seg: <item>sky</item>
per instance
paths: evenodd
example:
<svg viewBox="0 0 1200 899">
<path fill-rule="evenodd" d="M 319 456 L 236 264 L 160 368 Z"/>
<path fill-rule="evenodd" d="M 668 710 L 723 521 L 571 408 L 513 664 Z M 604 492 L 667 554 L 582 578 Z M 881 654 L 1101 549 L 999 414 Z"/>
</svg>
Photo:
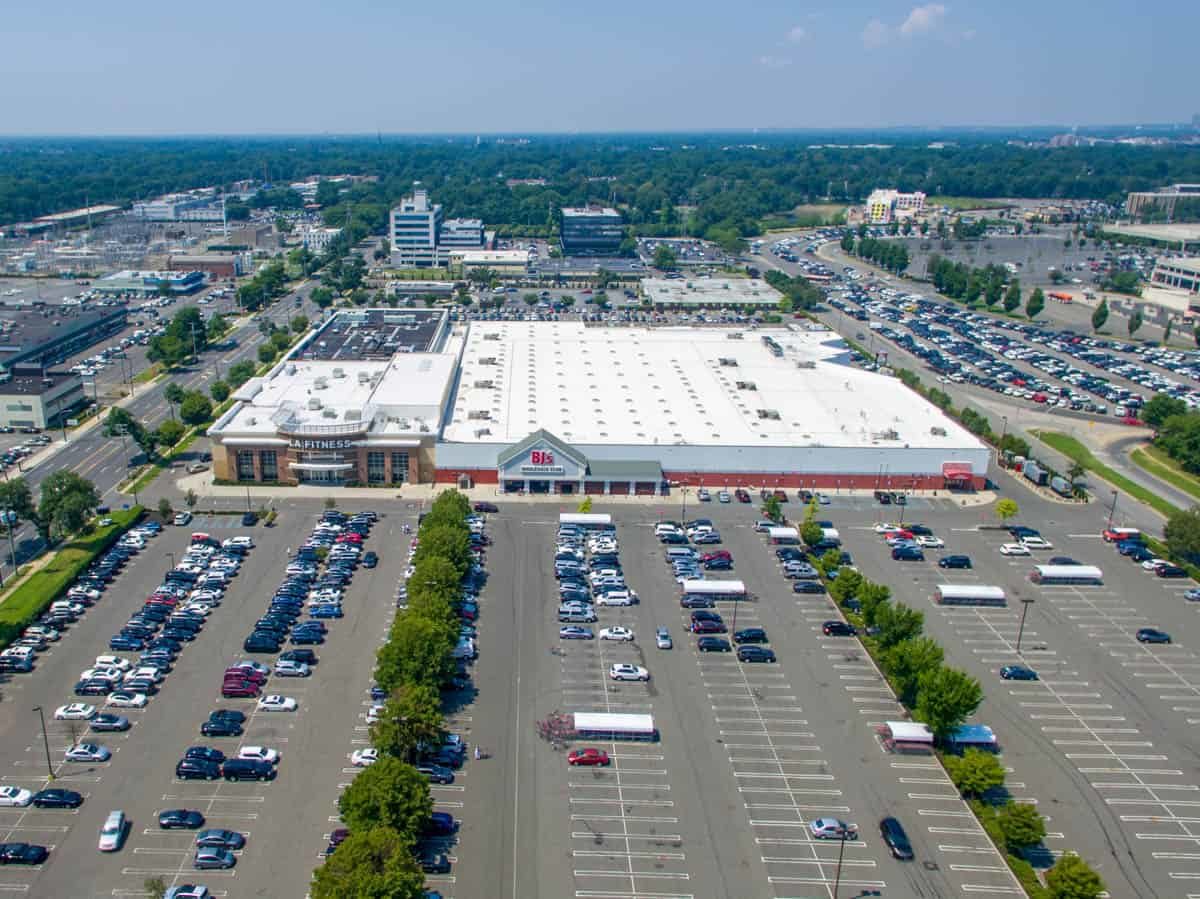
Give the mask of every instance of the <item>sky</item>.
<svg viewBox="0 0 1200 899">
<path fill-rule="evenodd" d="M 1050 0 L 796 3 L 779 0 L 607 0 L 600 2 L 457 0 L 450 2 L 219 0 L 184 6 L 159 0 L 58 0 L 50 4 L 22 2 L 6 8 L 0 70 L 4 101 L 0 134 L 279 134 L 679 131 L 716 129 L 1149 123 L 1188 121 L 1200 108 L 1196 37 L 1200 32 L 1200 5 L 1193 0 L 1156 0 L 1138 5 L 1112 0 Z"/>
</svg>

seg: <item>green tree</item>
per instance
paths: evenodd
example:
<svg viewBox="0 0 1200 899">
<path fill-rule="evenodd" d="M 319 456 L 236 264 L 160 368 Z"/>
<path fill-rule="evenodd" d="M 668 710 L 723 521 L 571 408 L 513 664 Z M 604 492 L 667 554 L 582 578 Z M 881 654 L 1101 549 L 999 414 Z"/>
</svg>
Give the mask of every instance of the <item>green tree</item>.
<svg viewBox="0 0 1200 899">
<path fill-rule="evenodd" d="M 538 295 L 533 292 L 528 292 L 523 295 L 523 301 L 527 307 L 531 308 L 538 303 Z"/>
<path fill-rule="evenodd" d="M 762 513 L 765 518 L 778 523 L 783 519 L 782 506 L 778 498 L 771 494 L 762 504 Z"/>
<path fill-rule="evenodd" d="M 853 254 L 855 243 L 854 233 L 847 231 L 843 236 L 840 243 L 842 251 L 847 254 Z"/>
<path fill-rule="evenodd" d="M 143 891 L 152 899 L 162 899 L 166 894 L 167 886 L 163 878 L 159 876 L 146 878 L 143 883 Z"/>
<path fill-rule="evenodd" d="M 985 303 L 990 308 L 1000 301 L 1005 296 L 1002 282 L 998 279 L 992 279 L 987 284 L 985 288 Z M 1007 300 L 1005 297 L 1005 309 L 1008 310 Z"/>
<path fill-rule="evenodd" d="M 40 498 L 36 523 L 43 537 L 48 543 L 51 537 L 60 537 L 81 531 L 88 521 L 92 511 L 100 503 L 100 496 L 93 483 L 70 470 L 60 469 L 47 476 L 41 483 Z"/>
<path fill-rule="evenodd" d="M 1193 339 L 1196 345 L 1200 348 L 1200 322 L 1194 326 L 1192 334 L 1193 334 Z"/>
<path fill-rule="evenodd" d="M 920 635 L 923 628 L 924 614 L 901 603 L 890 603 L 877 608 L 875 619 L 879 632 L 876 638 L 881 648 L 885 651 L 905 641 L 913 639 Z"/>
<path fill-rule="evenodd" d="M 860 572 L 847 566 L 839 569 L 838 573 L 829 587 L 829 594 L 837 603 L 842 604 L 847 600 L 855 597 L 864 580 Z"/>
<path fill-rule="evenodd" d="M 425 895 L 423 873 L 417 866 L 411 852 L 412 842 L 389 827 L 373 827 L 366 830 L 353 832 L 314 872 L 311 888 L 312 899 L 419 899 Z"/>
<path fill-rule="evenodd" d="M 811 546 L 815 545 L 823 539 L 824 535 L 823 529 L 815 521 L 809 520 L 802 525 L 800 531 L 800 535 L 802 540 L 806 545 Z"/>
<path fill-rule="evenodd" d="M 917 702 L 914 711 L 915 718 L 927 724 L 937 740 L 944 741 L 977 710 L 983 699 L 982 688 L 976 679 L 958 669 L 947 667 L 940 667 L 922 674 L 919 681 Z"/>
<path fill-rule="evenodd" d="M 157 508 L 160 518 L 165 520 L 171 517 L 173 510 L 170 499 L 166 497 L 163 497 L 159 500 Z"/>
<path fill-rule="evenodd" d="M 1032 320 L 1044 310 L 1045 304 L 1045 297 L 1041 287 L 1036 287 L 1029 296 L 1026 307 L 1026 315 Z"/>
<path fill-rule="evenodd" d="M 1004 767 L 994 753 L 972 748 L 968 748 L 961 756 L 945 755 L 944 762 L 947 772 L 955 786 L 962 795 L 971 798 L 980 798 L 990 791 L 1002 786 L 1005 779 Z"/>
<path fill-rule="evenodd" d="M 243 360 L 231 365 L 227 373 L 226 379 L 233 388 L 239 387 L 255 375 L 255 364 L 249 360 Z"/>
<path fill-rule="evenodd" d="M 290 346 L 291 340 L 289 334 L 282 330 L 277 330 L 271 334 L 270 340 L 278 353 L 282 353 Z"/>
<path fill-rule="evenodd" d="M 672 271 L 677 268 L 678 260 L 675 252 L 669 245 L 661 244 L 656 247 L 654 255 L 654 267 L 662 271 Z"/>
<path fill-rule="evenodd" d="M 825 578 L 836 577 L 836 572 L 840 569 L 842 562 L 842 552 L 840 549 L 832 548 L 825 551 L 817 561 L 817 566 Z"/>
<path fill-rule="evenodd" d="M 231 326 L 225 316 L 215 312 L 208 320 L 205 326 L 206 340 L 206 344 L 210 344 L 221 339 L 227 333 Z"/>
<path fill-rule="evenodd" d="M 995 513 L 1003 525 L 1007 525 L 1008 520 L 1016 516 L 1019 511 L 1017 504 L 1014 500 L 1007 498 L 1002 498 L 996 504 L 995 509 Z"/>
<path fill-rule="evenodd" d="M 860 603 L 861 613 L 864 622 L 869 628 L 877 625 L 879 610 L 889 601 L 891 594 L 890 588 L 885 585 L 867 581 L 862 584 L 858 591 L 857 598 Z M 840 550 L 834 550 L 837 554 L 841 555 Z"/>
<path fill-rule="evenodd" d="M 920 637 L 900 642 L 884 652 L 882 659 L 884 669 L 888 676 L 902 703 L 910 707 L 917 701 L 919 679 L 923 673 L 940 667 L 944 658 L 944 652 L 937 642 L 927 637 Z"/>
<path fill-rule="evenodd" d="M 1164 527 L 1164 536 L 1168 551 L 1173 556 L 1194 563 L 1200 560 L 1200 506 L 1193 506 L 1186 510 L 1178 510 L 1169 517 Z"/>
<path fill-rule="evenodd" d="M 225 380 L 216 380 L 210 386 L 210 393 L 213 399 L 218 403 L 222 403 L 228 398 L 232 391 L 230 386 Z"/>
<path fill-rule="evenodd" d="M 31 489 L 23 477 L 13 477 L 0 482 L 0 510 L 15 513 L 18 520 L 33 520 L 36 516 L 36 510 Z"/>
<path fill-rule="evenodd" d="M 334 294 L 332 290 L 326 287 L 322 286 L 313 288 L 310 294 L 310 297 L 314 304 L 323 310 L 328 308 L 333 304 L 334 298 Z"/>
<path fill-rule="evenodd" d="M 371 744 L 381 753 L 411 763 L 415 761 L 419 746 L 433 744 L 441 739 L 443 724 L 439 689 L 429 684 L 403 684 L 395 690 L 392 696 L 385 703 L 378 720 L 370 729 Z"/>
<path fill-rule="evenodd" d="M 1097 899 L 1106 889 L 1100 876 L 1075 852 L 1065 852 L 1046 874 L 1046 880 L 1051 899 Z"/>
<path fill-rule="evenodd" d="M 1107 321 L 1109 314 L 1107 299 L 1103 299 L 1093 312 L 1091 319 L 1093 330 L 1097 332 L 1102 328 Z"/>
<path fill-rule="evenodd" d="M 103 430 L 103 434 L 108 437 L 128 436 L 138 448 L 144 454 L 150 459 L 154 459 L 157 442 L 157 434 L 147 429 L 125 409 L 118 406 L 110 407 L 109 412 L 105 419 Z"/>
<path fill-rule="evenodd" d="M 587 514 L 591 512 L 593 505 L 593 501 L 591 496 L 585 496 L 584 500 L 581 500 L 577 507 L 577 512 L 581 514 Z"/>
<path fill-rule="evenodd" d="M 401 613 L 392 625 L 388 641 L 381 646 L 377 653 L 376 680 L 379 685 L 389 692 L 404 684 L 428 683 L 436 686 L 452 668 L 450 653 L 458 633 L 419 615 Z"/>
<path fill-rule="evenodd" d="M 1156 393 L 1142 408 L 1140 414 L 1141 419 L 1152 428 L 1158 428 L 1170 417 L 1187 413 L 1188 407 L 1184 400 L 1164 393 Z"/>
<path fill-rule="evenodd" d="M 432 802 L 427 779 L 410 765 L 392 756 L 381 756 L 377 761 L 356 775 L 339 799 L 339 809 L 343 820 L 352 832 L 365 831 L 373 827 L 388 827 L 396 831 L 402 840 L 411 845 L 422 831 L 432 812 Z"/>
<path fill-rule="evenodd" d="M 273 362 L 278 354 L 274 345 L 269 341 L 259 345 L 257 352 L 257 357 L 261 363 L 266 364 Z"/>
<path fill-rule="evenodd" d="M 1019 282 L 1014 279 L 1005 293 L 1003 305 L 1006 312 L 1011 313 L 1015 312 L 1020 305 L 1021 301 L 1021 291 Z"/>
<path fill-rule="evenodd" d="M 1173 329 L 1174 323 L 1174 319 L 1169 318 L 1165 327 L 1162 341 L 1164 346 L 1169 344 Z"/>
<path fill-rule="evenodd" d="M 1141 309 L 1137 307 L 1127 321 L 1127 326 L 1128 334 L 1132 337 L 1142 326 L 1144 322 L 1144 317 Z"/>
<path fill-rule="evenodd" d="M 199 425 L 209 420 L 212 414 L 212 403 L 210 399 L 197 391 L 187 393 L 180 406 L 180 418 L 189 425 Z"/>
<path fill-rule="evenodd" d="M 303 334 L 308 328 L 309 320 L 307 316 L 299 314 L 292 317 L 289 324 L 292 331 L 296 334 Z"/>
<path fill-rule="evenodd" d="M 185 396 L 184 388 L 175 382 L 171 381 L 166 384 L 163 391 L 164 397 L 169 405 L 169 409 L 172 419 L 176 414 L 176 408 L 183 400 Z"/>
<path fill-rule="evenodd" d="M 453 565 L 460 578 L 467 572 L 471 563 L 470 543 L 467 528 L 438 524 L 431 527 L 422 527 L 417 550 L 414 556 L 414 565 L 429 556 L 439 556 Z"/>
<path fill-rule="evenodd" d="M 426 555 L 415 561 L 413 573 L 406 583 L 410 597 L 425 595 L 436 597 L 448 602 L 454 601 L 457 597 L 461 580 L 461 572 L 446 558 L 435 555 Z"/>
<path fill-rule="evenodd" d="M 186 427 L 178 421 L 169 419 L 162 422 L 157 429 L 156 439 L 159 445 L 166 447 L 173 447 L 183 436 L 186 431 Z"/>
<path fill-rule="evenodd" d="M 1009 802 L 999 812 L 998 819 L 1006 844 L 1010 849 L 1021 850 L 1038 845 L 1046 836 L 1045 821 L 1035 805 L 1029 803 Z"/>
</svg>

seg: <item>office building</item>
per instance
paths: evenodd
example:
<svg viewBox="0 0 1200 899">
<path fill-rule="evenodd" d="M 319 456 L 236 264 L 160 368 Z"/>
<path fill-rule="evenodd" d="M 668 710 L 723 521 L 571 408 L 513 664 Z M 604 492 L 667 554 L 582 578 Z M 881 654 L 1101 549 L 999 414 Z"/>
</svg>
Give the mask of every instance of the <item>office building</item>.
<svg viewBox="0 0 1200 899">
<path fill-rule="evenodd" d="M 416 184 L 412 196 L 404 198 L 399 205 L 391 210 L 389 234 L 392 251 L 391 263 L 400 268 L 419 267 L 442 267 L 450 264 L 450 253 L 459 250 L 482 249 L 487 241 L 482 221 L 478 219 L 444 219 L 441 205 L 431 202 L 426 191 Z"/>
<path fill-rule="evenodd" d="M 448 219 L 443 222 L 439 238 L 438 244 L 444 253 L 455 250 L 475 250 L 482 249 L 485 245 L 485 233 L 482 219 Z"/>
<path fill-rule="evenodd" d="M 74 373 L 23 369 L 0 372 L 0 426 L 15 428 L 35 428 L 41 430 L 62 425 L 68 417 L 87 402 L 81 377 Z"/>
<path fill-rule="evenodd" d="M 561 224 L 560 239 L 563 252 L 568 255 L 614 255 L 618 253 L 625 234 L 622 218 L 617 210 L 608 207 L 590 206 L 588 207 L 566 208 L 561 209 Z"/>
<path fill-rule="evenodd" d="M 1153 286 L 1187 293 L 1200 298 L 1200 257 L 1182 258 L 1159 257 L 1151 274 L 1150 281 Z M 1199 300 L 1191 306 L 1200 305 Z"/>
<path fill-rule="evenodd" d="M 924 210 L 926 195 L 922 192 L 905 193 L 890 189 L 876 189 L 870 194 L 866 203 L 866 221 L 872 224 L 888 224 L 894 221 L 915 216 Z"/>
<path fill-rule="evenodd" d="M 106 276 L 93 282 L 93 289 L 102 293 L 131 294 L 141 296 L 159 296 L 165 288 L 171 295 L 185 295 L 196 292 L 204 286 L 205 276 L 202 271 L 158 271 L 124 270 Z"/>
<path fill-rule="evenodd" d="M 329 247 L 341 234 L 343 229 L 339 228 L 309 226 L 302 229 L 296 235 L 302 242 L 304 247 L 314 254 L 319 255 L 325 252 Z"/>
<path fill-rule="evenodd" d="M 1155 191 L 1129 193 L 1126 202 L 1126 212 L 1131 220 L 1172 221 L 1194 221 L 1200 219 L 1200 184 L 1185 184 L 1181 183 L 1160 188 Z"/>
</svg>

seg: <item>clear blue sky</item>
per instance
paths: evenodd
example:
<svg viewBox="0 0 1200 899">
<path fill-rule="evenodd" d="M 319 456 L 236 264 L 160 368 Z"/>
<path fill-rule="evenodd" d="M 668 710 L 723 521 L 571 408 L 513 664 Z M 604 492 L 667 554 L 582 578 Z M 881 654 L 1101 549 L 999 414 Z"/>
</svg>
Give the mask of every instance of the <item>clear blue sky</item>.
<svg viewBox="0 0 1200 899">
<path fill-rule="evenodd" d="M 809 4 L 764 0 L 609 0 L 605 2 L 368 0 L 247 0 L 181 4 L 152 0 L 59 0 L 9 4 L 5 11 L 0 76 L 5 87 L 0 131 L 12 134 L 88 134 L 592 131 L 988 124 L 1082 124 L 1186 121 L 1199 110 L 1200 5 L 1193 0 L 1165 0 L 1141 6 L 1114 0 L 966 0 L 924 4 L 856 0 Z"/>
</svg>

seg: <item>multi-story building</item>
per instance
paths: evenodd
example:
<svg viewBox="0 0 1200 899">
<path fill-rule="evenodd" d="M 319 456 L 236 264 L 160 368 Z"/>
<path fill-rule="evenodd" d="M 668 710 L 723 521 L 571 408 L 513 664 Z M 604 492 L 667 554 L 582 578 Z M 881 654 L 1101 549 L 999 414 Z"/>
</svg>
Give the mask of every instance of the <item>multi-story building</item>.
<svg viewBox="0 0 1200 899">
<path fill-rule="evenodd" d="M 441 267 L 449 264 L 449 254 L 454 251 L 484 248 L 486 239 L 482 220 L 476 219 L 444 219 L 441 205 L 430 202 L 427 192 L 417 185 L 412 196 L 404 198 L 399 205 L 391 210 L 390 225 L 390 237 L 393 265 L 400 267 Z"/>
<path fill-rule="evenodd" d="M 52 372 L 35 369 L 20 369 L 0 372 L 0 425 L 13 428 L 32 428 L 43 429 L 62 425 L 67 417 L 86 402 L 82 379 L 79 375 L 68 372 Z"/>
<path fill-rule="evenodd" d="M 342 233 L 342 228 L 314 227 L 307 227 L 298 233 L 304 247 L 314 254 L 318 255 L 325 252 L 333 241 Z"/>
<path fill-rule="evenodd" d="M 0 370 L 12 371 L 24 368 L 48 368 L 123 330 L 127 321 L 127 311 L 123 308 L 95 311 L 69 312 L 57 307 L 48 307 L 45 311 L 20 312 L 0 316 Z"/>
<path fill-rule="evenodd" d="M 1128 194 L 1126 202 L 1126 213 L 1131 219 L 1138 220 L 1142 219 L 1193 220 L 1200 216 L 1200 184 L 1184 184 L 1180 183 L 1161 188 L 1156 191 L 1132 192 Z"/>
<path fill-rule="evenodd" d="M 891 189 L 875 189 L 869 196 L 866 203 L 866 218 L 870 224 L 888 224 L 896 220 L 913 216 L 923 211 L 926 197 L 923 192 L 904 193 Z"/>
<path fill-rule="evenodd" d="M 438 243 L 439 248 L 448 252 L 454 250 L 476 250 L 485 247 L 485 234 L 482 219 L 449 219 L 443 222 Z"/>
<path fill-rule="evenodd" d="M 168 194 L 150 201 L 134 203 L 132 209 L 134 217 L 157 222 L 193 220 L 199 217 L 205 219 L 214 214 L 220 221 L 220 208 L 218 203 L 215 209 L 211 208 L 217 198 L 215 189 L 208 188 L 184 193 Z"/>
<path fill-rule="evenodd" d="M 1152 285 L 1171 290 L 1184 291 L 1198 298 L 1191 306 L 1200 305 L 1200 258 L 1174 258 L 1160 257 L 1156 261 L 1150 280 Z"/>
<path fill-rule="evenodd" d="M 612 255 L 618 252 L 625 235 L 621 215 L 617 210 L 608 207 L 590 206 L 588 207 L 562 208 L 561 213 L 561 228 L 560 235 L 563 252 L 568 255 Z"/>
<path fill-rule="evenodd" d="M 159 295 L 165 288 L 171 295 L 187 295 L 201 289 L 205 282 L 204 272 L 198 270 L 184 271 L 158 271 L 124 270 L 106 276 L 93 283 L 93 290 L 103 293 L 131 294 L 145 296 Z"/>
</svg>

